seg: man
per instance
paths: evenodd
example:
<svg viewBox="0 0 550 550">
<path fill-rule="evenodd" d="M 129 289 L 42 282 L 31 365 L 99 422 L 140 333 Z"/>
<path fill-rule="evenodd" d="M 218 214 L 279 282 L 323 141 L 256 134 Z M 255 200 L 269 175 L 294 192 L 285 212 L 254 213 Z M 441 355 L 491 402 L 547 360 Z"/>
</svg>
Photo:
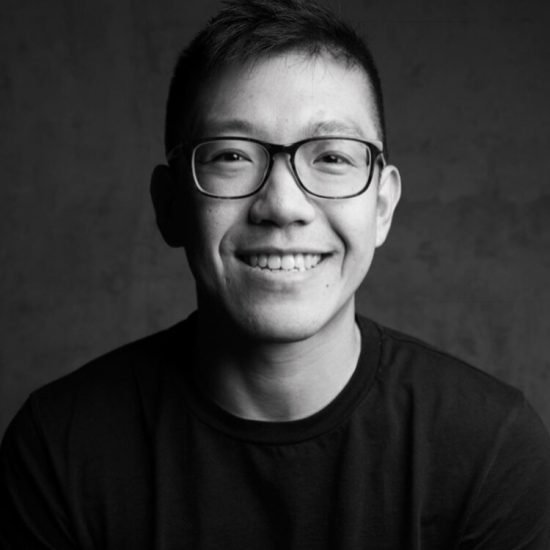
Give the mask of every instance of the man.
<svg viewBox="0 0 550 550">
<path fill-rule="evenodd" d="M 295 0 L 249 0 L 228 5 L 182 54 L 171 83 L 166 122 L 168 165 L 155 168 L 151 189 L 160 228 L 169 245 L 184 247 L 196 281 L 198 309 L 189 319 L 163 332 L 121 348 L 33 394 L 9 428 L 2 450 L 3 543 L 9 548 L 215 549 L 331 548 L 548 550 L 550 541 L 550 443 L 542 424 L 518 391 L 425 344 L 356 315 L 353 296 L 369 269 L 375 248 L 385 241 L 400 194 L 400 175 L 387 156 L 380 83 L 368 49 L 351 30 L 320 7 Z"/>
</svg>

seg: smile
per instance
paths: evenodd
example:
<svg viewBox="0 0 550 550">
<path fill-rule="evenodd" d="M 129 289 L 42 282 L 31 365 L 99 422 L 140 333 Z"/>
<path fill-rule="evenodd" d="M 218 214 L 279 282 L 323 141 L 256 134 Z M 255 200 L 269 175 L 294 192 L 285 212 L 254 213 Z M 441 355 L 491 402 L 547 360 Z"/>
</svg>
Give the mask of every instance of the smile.
<svg viewBox="0 0 550 550">
<path fill-rule="evenodd" d="M 314 268 L 323 260 L 323 255 L 315 253 L 297 253 L 295 254 L 253 254 L 240 257 L 242 261 L 251 267 L 271 271 L 306 271 Z"/>
</svg>

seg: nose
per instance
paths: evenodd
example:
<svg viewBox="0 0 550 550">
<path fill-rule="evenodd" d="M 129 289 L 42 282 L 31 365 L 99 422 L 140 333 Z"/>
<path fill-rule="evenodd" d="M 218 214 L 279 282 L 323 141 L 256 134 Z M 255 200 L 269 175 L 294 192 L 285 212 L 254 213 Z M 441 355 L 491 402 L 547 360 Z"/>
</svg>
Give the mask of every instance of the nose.
<svg viewBox="0 0 550 550">
<path fill-rule="evenodd" d="M 315 206 L 311 199 L 300 186 L 291 168 L 289 156 L 285 154 L 277 154 L 274 158 L 272 166 L 266 182 L 258 194 L 253 196 L 254 200 L 250 209 L 250 218 L 253 223 L 260 224 L 271 224 L 281 227 L 292 224 L 308 224 L 315 218 Z"/>
</svg>

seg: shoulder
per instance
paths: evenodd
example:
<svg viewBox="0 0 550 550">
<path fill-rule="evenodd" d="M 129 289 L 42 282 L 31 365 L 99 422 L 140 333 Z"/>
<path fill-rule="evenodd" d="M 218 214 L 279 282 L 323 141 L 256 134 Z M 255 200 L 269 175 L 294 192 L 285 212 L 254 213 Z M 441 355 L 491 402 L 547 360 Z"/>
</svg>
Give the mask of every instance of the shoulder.
<svg viewBox="0 0 550 550">
<path fill-rule="evenodd" d="M 67 397 L 71 394 L 82 398 L 91 393 L 100 392 L 106 396 L 114 392 L 118 395 L 130 386 L 136 378 L 146 377 L 151 381 L 161 375 L 165 364 L 173 358 L 176 338 L 185 337 L 188 321 L 184 321 L 170 328 L 126 344 L 94 359 L 76 370 L 62 377 L 47 384 L 33 393 L 33 397 L 42 401 L 47 400 L 54 400 Z"/>
<path fill-rule="evenodd" d="M 475 366 L 420 339 L 377 324 L 381 342 L 381 356 L 379 370 L 379 376 L 385 383 L 407 389 L 412 392 L 421 392 L 425 399 L 439 401 L 443 396 L 449 405 L 472 407 L 499 409 L 503 412 L 516 405 L 520 405 L 525 401 L 522 393 L 517 389 Z"/>
<path fill-rule="evenodd" d="M 380 356 L 374 391 L 382 410 L 391 412 L 397 424 L 408 424 L 429 440 L 438 441 L 442 446 L 469 447 L 478 443 L 486 448 L 501 445 L 501 437 L 508 438 L 519 432 L 527 435 L 535 445 L 542 445 L 543 452 L 547 454 L 549 438 L 541 419 L 528 402 L 521 391 L 472 365 L 417 338 L 374 323 L 378 333 L 380 344 Z"/>
<path fill-rule="evenodd" d="M 550 506 L 550 439 L 542 421 L 520 391 L 477 368 L 416 338 L 376 324 L 380 345 L 380 357 L 375 388 L 376 415 L 382 425 L 381 431 L 395 455 L 410 457 L 418 469 L 414 471 L 416 484 L 425 479 L 440 507 L 439 495 L 452 494 L 463 509 L 460 529 L 464 540 L 487 542 L 491 548 L 517 547 L 528 538 L 539 541 L 549 536 Z M 547 547 L 540 541 L 536 548 Z"/>
<path fill-rule="evenodd" d="M 174 371 L 173 366 L 184 367 L 180 358 L 185 358 L 185 350 L 191 328 L 189 319 L 170 328 L 127 344 L 95 359 L 74 371 L 40 388 L 32 393 L 18 416 L 32 418 L 42 436 L 49 441 L 62 441 L 76 433 L 83 437 L 93 438 L 95 434 L 102 434 L 122 426 L 132 427 L 153 413 L 163 387 L 169 386 L 164 380 Z"/>
</svg>

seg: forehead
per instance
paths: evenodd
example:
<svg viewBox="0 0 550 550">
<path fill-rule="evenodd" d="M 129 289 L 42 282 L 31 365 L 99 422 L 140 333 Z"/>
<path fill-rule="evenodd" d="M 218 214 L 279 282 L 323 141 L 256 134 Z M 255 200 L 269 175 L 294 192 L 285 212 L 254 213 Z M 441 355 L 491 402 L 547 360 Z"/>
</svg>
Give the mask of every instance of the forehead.
<svg viewBox="0 0 550 550">
<path fill-rule="evenodd" d="M 368 78 L 363 69 L 327 54 L 312 56 L 297 52 L 290 52 L 263 59 L 244 65 L 233 65 L 225 68 L 202 87 L 195 115 L 194 133 L 196 137 L 220 135 L 247 135 L 279 143 L 283 143 L 316 135 L 345 135 L 367 139 L 379 139 L 376 122 L 374 102 Z"/>
</svg>

